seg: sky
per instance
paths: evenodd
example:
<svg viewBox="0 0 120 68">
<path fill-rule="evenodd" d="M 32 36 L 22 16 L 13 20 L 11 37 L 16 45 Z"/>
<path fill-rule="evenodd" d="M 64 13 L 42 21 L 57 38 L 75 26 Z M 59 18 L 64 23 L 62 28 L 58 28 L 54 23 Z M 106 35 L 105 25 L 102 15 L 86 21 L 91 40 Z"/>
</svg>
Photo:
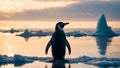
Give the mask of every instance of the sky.
<svg viewBox="0 0 120 68">
<path fill-rule="evenodd" d="M 41 20 L 39 21 L 44 20 L 42 21 L 47 20 L 68 20 L 66 19 L 78 21 L 81 20 L 94 20 L 98 19 L 100 15 L 105 14 L 108 19 L 114 21 L 119 21 L 120 19 L 120 0 L 0 0 L 0 20 Z"/>
<path fill-rule="evenodd" d="M 107 20 L 112 21 L 120 21 L 120 0 L 0 0 L 0 21 L 98 21 L 98 20 L 103 13 L 106 16 Z M 1 22 L 0 24 L 1 26 Z"/>
</svg>

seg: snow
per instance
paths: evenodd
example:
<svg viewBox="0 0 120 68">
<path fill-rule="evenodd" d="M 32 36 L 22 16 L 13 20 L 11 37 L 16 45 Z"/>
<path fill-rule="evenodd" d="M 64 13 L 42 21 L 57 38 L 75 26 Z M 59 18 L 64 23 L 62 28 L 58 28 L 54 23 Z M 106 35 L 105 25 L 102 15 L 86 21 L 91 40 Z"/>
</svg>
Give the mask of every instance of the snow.
<svg viewBox="0 0 120 68">
<path fill-rule="evenodd" d="M 120 58 L 114 58 L 100 57 L 94 57 L 84 56 L 80 56 L 82 57 L 74 58 L 65 58 L 70 62 L 65 62 L 71 64 L 78 63 L 82 63 L 90 65 L 94 65 L 102 67 L 120 67 Z M 20 62 L 21 64 L 22 65 L 27 63 L 31 63 L 35 61 L 46 62 L 53 59 L 51 58 L 53 57 L 33 57 L 27 56 L 17 55 L 17 54 L 12 57 L 8 57 L 7 55 L 0 55 L 0 65 L 7 64 L 11 63 L 16 65 L 17 66 L 21 65 L 19 64 Z M 59 62 L 60 61 L 56 62 L 54 63 L 61 63 L 61 61 Z"/>
<path fill-rule="evenodd" d="M 96 31 L 93 35 L 95 36 L 99 36 L 110 37 L 117 36 L 117 34 L 112 31 L 111 27 L 107 25 L 107 21 L 105 15 L 103 14 L 100 18 L 97 24 Z"/>
</svg>

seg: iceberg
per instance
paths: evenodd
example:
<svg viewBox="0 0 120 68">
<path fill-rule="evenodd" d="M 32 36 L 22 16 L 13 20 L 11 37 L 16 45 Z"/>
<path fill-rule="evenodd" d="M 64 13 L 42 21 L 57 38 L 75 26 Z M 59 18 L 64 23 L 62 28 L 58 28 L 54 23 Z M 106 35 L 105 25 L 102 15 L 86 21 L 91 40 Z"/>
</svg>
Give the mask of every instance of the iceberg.
<svg viewBox="0 0 120 68">
<path fill-rule="evenodd" d="M 107 25 L 107 23 L 105 15 L 103 14 L 100 18 L 97 24 L 96 31 L 93 35 L 95 36 L 99 36 L 110 37 L 117 36 L 117 34 L 112 31 L 111 27 Z"/>
</svg>

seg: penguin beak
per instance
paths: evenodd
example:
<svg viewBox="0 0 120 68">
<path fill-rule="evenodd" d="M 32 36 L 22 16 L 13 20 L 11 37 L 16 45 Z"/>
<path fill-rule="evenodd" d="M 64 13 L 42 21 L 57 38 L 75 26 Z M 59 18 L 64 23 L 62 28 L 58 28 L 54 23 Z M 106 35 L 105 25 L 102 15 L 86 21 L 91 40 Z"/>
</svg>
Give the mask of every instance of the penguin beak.
<svg viewBox="0 0 120 68">
<path fill-rule="evenodd" d="M 64 23 L 64 25 L 70 24 L 68 23 Z"/>
</svg>

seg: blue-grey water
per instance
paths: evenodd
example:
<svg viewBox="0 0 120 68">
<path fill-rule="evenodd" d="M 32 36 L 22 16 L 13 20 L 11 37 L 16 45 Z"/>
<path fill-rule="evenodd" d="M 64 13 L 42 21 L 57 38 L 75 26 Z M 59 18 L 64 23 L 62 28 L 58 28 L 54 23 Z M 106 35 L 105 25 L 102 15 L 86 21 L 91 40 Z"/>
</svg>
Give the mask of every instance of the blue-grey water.
<svg viewBox="0 0 120 68">
<path fill-rule="evenodd" d="M 70 56 L 68 53 L 68 49 L 66 52 L 66 58 L 76 58 L 84 56 L 95 57 L 99 57 L 116 58 L 120 58 L 120 36 L 112 37 L 111 38 L 97 37 L 87 36 L 77 37 L 69 36 L 71 37 L 67 37 L 67 39 L 69 42 L 71 46 L 72 52 Z M 51 53 L 51 49 L 49 49 L 49 51 L 47 55 L 45 53 L 45 48 L 47 44 L 51 37 L 51 36 L 34 37 L 30 37 L 29 39 L 22 38 L 24 37 L 16 36 L 16 35 L 21 33 L 23 32 L 13 33 L 4 33 L 0 32 L 0 55 L 5 55 L 12 56 L 12 57 L 16 54 L 22 55 L 24 56 L 28 56 L 45 57 L 52 57 Z M 17 66 L 14 64 L 9 64 L 3 65 L 5 64 L 0 64 L 0 68 L 101 68 L 101 67 L 89 64 L 81 63 L 83 62 L 70 64 L 69 63 L 65 64 L 66 63 L 59 64 L 49 63 L 38 61 L 36 61 L 32 63 L 29 63 Z M 91 31 L 95 32 L 93 30 L 89 31 L 90 30 L 81 30 L 82 32 L 86 31 L 86 33 L 92 33 Z M 120 30 L 119 29 L 114 31 L 117 33 L 120 34 Z"/>
</svg>

